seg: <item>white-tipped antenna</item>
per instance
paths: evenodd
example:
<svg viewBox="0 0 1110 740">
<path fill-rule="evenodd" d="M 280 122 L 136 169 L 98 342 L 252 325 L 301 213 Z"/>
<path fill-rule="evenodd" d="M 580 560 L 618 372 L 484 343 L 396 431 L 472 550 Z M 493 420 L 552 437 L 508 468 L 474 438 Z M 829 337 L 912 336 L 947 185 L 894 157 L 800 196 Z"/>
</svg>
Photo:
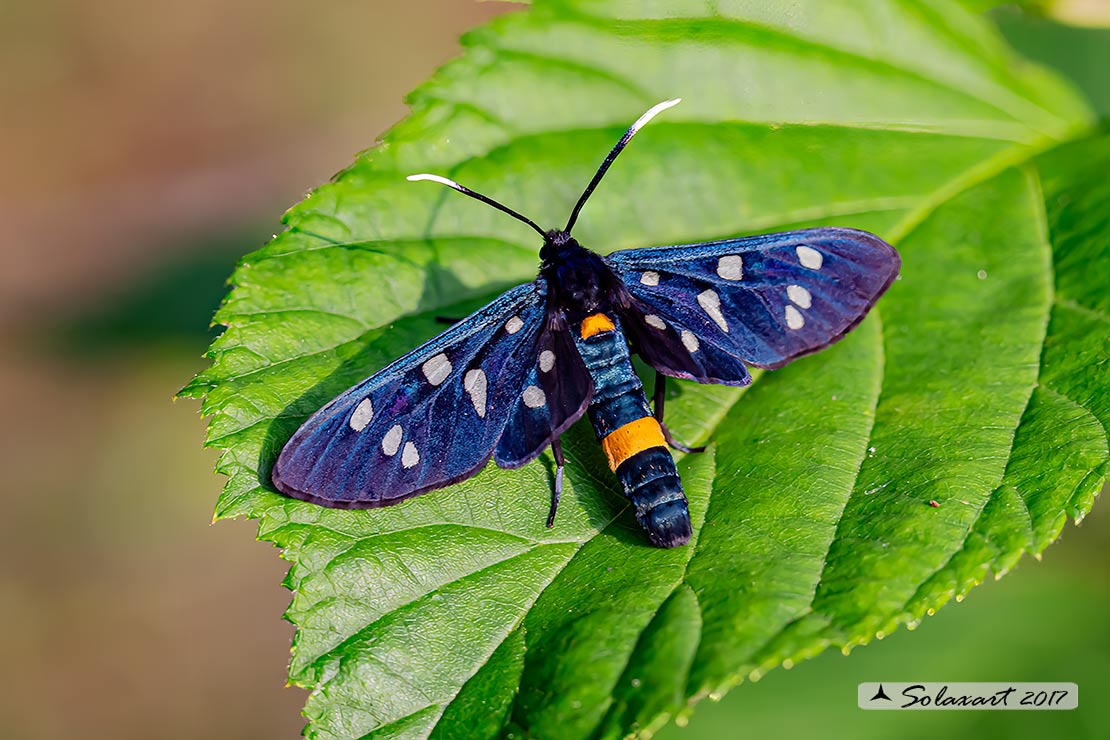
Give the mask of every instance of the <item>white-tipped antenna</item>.
<svg viewBox="0 0 1110 740">
<path fill-rule="evenodd" d="M 530 219 L 507 207 L 450 179 L 439 175 L 427 173 L 420 173 L 407 176 L 407 181 L 431 181 L 444 185 L 483 202 L 527 224 L 546 239 L 546 232 Z"/>
<path fill-rule="evenodd" d="M 641 128 L 661 112 L 675 106 L 681 102 L 682 98 L 677 98 L 661 102 L 652 107 L 639 117 L 632 125 L 626 134 L 630 138 Z"/>
<path fill-rule="evenodd" d="M 575 223 L 581 209 L 613 162 L 635 134 L 659 113 L 676 105 L 682 101 L 681 97 L 661 102 L 651 107 L 632 124 L 607 156 L 580 198 L 572 212 L 564 231 L 569 233 Z"/>
<path fill-rule="evenodd" d="M 462 188 L 457 182 L 438 175 L 426 173 L 408 175 L 405 180 L 412 181 L 431 181 L 439 183 L 455 189 Z"/>
<path fill-rule="evenodd" d="M 606 157 L 583 193 L 573 210 L 566 226 L 563 231 L 569 233 L 573 226 L 583 206 L 613 162 L 635 134 L 645 125 L 661 112 L 681 103 L 681 97 L 661 102 L 653 106 L 644 113 L 632 124 Z M 546 239 L 547 235 L 544 230 L 528 218 L 509 208 L 446 177 L 429 173 L 420 173 L 406 176 L 407 181 L 432 181 L 449 187 L 457 191 L 481 201 L 525 223 Z"/>
</svg>

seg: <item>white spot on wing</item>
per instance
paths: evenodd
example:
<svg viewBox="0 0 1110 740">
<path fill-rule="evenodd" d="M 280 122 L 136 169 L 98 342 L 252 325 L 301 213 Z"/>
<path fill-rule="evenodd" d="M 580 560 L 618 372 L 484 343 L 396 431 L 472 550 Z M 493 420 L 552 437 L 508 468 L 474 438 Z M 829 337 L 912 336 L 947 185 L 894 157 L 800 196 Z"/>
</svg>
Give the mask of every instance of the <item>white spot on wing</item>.
<svg viewBox="0 0 1110 740">
<path fill-rule="evenodd" d="M 691 353 L 698 351 L 700 345 L 696 335 L 685 329 L 681 331 L 681 340 L 686 349 Z"/>
<path fill-rule="evenodd" d="M 403 428 L 398 424 L 390 428 L 384 436 L 381 444 L 383 453 L 388 456 L 392 456 L 396 454 L 399 449 L 403 435 Z"/>
<path fill-rule="evenodd" d="M 811 307 L 812 301 L 812 297 L 809 291 L 805 288 L 801 286 L 792 284 L 787 287 L 787 296 L 796 305 L 803 309 L 807 309 Z"/>
<path fill-rule="evenodd" d="M 729 329 L 726 321 L 720 309 L 720 299 L 718 294 L 712 290 L 707 290 L 697 295 L 697 300 L 699 304 L 706 313 L 718 326 L 723 332 L 728 333 Z"/>
<path fill-rule="evenodd" d="M 438 386 L 446 379 L 452 370 L 452 366 L 445 354 L 440 353 L 426 361 L 422 366 L 423 373 L 429 382 L 433 385 Z"/>
<path fill-rule="evenodd" d="M 474 406 L 475 410 L 479 417 L 484 418 L 486 411 L 487 387 L 487 379 L 486 375 L 482 369 L 471 369 L 464 375 L 464 388 L 469 395 Z"/>
<path fill-rule="evenodd" d="M 512 316 L 507 322 L 505 326 L 506 333 L 515 334 L 523 327 L 523 322 L 519 316 Z"/>
<path fill-rule="evenodd" d="M 417 447 L 410 441 L 406 443 L 402 452 L 401 463 L 404 468 L 412 468 L 419 462 L 420 458 Z"/>
<path fill-rule="evenodd" d="M 737 281 L 742 279 L 743 275 L 743 263 L 741 255 L 726 255 L 718 259 L 717 273 L 721 278 L 732 281 Z"/>
<path fill-rule="evenodd" d="M 531 385 L 526 388 L 522 395 L 523 400 L 526 406 L 530 408 L 538 408 L 543 407 L 546 403 L 546 396 L 543 390 L 537 386 Z"/>
<path fill-rule="evenodd" d="M 792 305 L 787 305 L 785 308 L 785 316 L 788 327 L 794 330 L 800 329 L 805 325 L 805 320 L 801 313 Z"/>
<path fill-rule="evenodd" d="M 543 350 L 539 357 L 539 367 L 542 372 L 549 372 L 554 366 L 556 358 L 555 354 L 550 350 Z"/>
<path fill-rule="evenodd" d="M 351 415 L 349 422 L 350 427 L 356 432 L 360 432 L 366 427 L 373 417 L 373 406 L 370 398 L 365 398 L 360 402 Z"/>
<path fill-rule="evenodd" d="M 652 271 L 646 271 L 641 276 L 640 281 L 643 285 L 652 286 L 658 285 L 660 277 L 658 272 Z"/>
<path fill-rule="evenodd" d="M 657 329 L 662 330 L 666 330 L 666 324 L 659 316 L 652 314 L 648 314 L 643 318 L 647 324 Z"/>
<path fill-rule="evenodd" d="M 823 255 L 813 248 L 806 246 L 797 246 L 796 251 L 800 264 L 808 269 L 818 270 L 822 267 L 823 261 Z"/>
</svg>

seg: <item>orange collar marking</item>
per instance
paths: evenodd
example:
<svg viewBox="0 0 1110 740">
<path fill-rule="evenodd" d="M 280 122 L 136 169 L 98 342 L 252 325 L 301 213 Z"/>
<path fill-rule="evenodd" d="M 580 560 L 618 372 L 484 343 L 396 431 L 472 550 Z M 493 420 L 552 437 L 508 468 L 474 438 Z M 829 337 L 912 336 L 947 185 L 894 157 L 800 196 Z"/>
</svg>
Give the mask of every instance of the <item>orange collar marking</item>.
<svg viewBox="0 0 1110 740">
<path fill-rule="evenodd" d="M 586 317 L 581 324 L 580 333 L 583 340 L 597 334 L 607 331 L 612 331 L 615 327 L 611 319 L 602 313 L 597 313 Z"/>
</svg>

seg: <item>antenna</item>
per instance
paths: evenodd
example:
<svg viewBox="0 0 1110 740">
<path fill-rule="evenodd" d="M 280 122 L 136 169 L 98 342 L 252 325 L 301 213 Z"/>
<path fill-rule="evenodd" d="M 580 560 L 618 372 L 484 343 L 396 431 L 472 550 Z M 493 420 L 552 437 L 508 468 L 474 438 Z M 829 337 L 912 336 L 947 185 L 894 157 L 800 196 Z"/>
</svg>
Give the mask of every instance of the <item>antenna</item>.
<svg viewBox="0 0 1110 740">
<path fill-rule="evenodd" d="M 483 202 L 525 223 L 546 239 L 546 232 L 530 219 L 503 205 L 452 180 L 435 174 L 422 173 L 407 176 L 407 181 L 432 181 L 442 184 Z"/>
<path fill-rule="evenodd" d="M 569 233 L 574 225 L 583 206 L 613 162 L 635 134 L 641 128 L 659 113 L 680 103 L 681 97 L 661 102 L 650 108 L 633 123 L 609 153 L 599 168 L 577 203 L 572 212 L 564 231 Z"/>
</svg>

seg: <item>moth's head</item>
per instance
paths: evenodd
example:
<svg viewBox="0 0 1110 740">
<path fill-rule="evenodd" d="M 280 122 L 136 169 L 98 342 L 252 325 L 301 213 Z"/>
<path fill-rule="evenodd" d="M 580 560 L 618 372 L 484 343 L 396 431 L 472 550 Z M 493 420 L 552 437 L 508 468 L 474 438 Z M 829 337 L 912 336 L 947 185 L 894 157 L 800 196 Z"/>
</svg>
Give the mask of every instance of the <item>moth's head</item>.
<svg viewBox="0 0 1110 740">
<path fill-rule="evenodd" d="M 544 243 L 540 251 L 540 257 L 543 262 L 548 263 L 555 259 L 560 255 L 571 251 L 575 251 L 582 248 L 577 241 L 566 231 L 553 229 L 546 232 L 544 236 Z"/>
<path fill-rule="evenodd" d="M 551 230 L 545 234 L 544 244 L 540 251 L 541 274 L 547 281 L 556 302 L 572 323 L 576 322 L 597 311 L 610 300 L 613 277 L 608 267 L 599 256 L 583 246 L 565 230 Z"/>
</svg>

